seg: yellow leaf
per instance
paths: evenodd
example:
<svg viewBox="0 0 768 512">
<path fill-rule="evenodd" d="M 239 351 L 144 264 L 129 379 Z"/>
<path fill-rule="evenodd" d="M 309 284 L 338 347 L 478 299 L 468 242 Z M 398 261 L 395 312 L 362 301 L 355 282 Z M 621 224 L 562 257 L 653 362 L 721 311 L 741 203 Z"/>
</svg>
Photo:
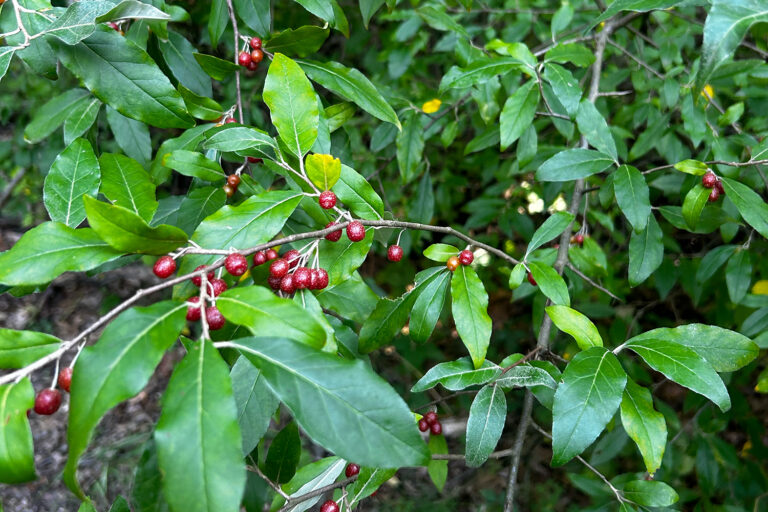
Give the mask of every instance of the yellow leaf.
<svg viewBox="0 0 768 512">
<path fill-rule="evenodd" d="M 439 110 L 442 103 L 439 99 L 435 98 L 426 102 L 422 106 L 422 110 L 424 113 L 431 114 L 436 112 Z"/>
<path fill-rule="evenodd" d="M 752 293 L 756 295 L 768 295 L 768 280 L 760 280 L 755 283 L 752 289 Z"/>
<path fill-rule="evenodd" d="M 703 96 L 709 101 L 713 98 L 714 98 L 714 90 L 711 85 L 707 84 L 702 91 L 701 94 Z"/>
</svg>

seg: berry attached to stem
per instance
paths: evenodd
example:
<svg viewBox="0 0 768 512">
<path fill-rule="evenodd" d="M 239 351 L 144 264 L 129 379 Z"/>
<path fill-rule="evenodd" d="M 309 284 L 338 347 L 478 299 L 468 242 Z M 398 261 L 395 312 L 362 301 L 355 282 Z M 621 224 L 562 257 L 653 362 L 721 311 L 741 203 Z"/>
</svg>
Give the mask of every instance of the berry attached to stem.
<svg viewBox="0 0 768 512">
<path fill-rule="evenodd" d="M 286 275 L 281 279 L 280 288 L 281 291 L 287 294 L 292 294 L 296 289 L 293 275 Z"/>
<path fill-rule="evenodd" d="M 250 53 L 251 61 L 252 62 L 257 64 L 260 63 L 263 59 L 263 51 L 260 49 L 255 49 Z"/>
<path fill-rule="evenodd" d="M 236 188 L 239 186 L 241 179 L 239 175 L 235 174 L 232 174 L 227 176 L 227 184 L 231 186 Z"/>
<path fill-rule="evenodd" d="M 267 259 L 266 253 L 264 251 L 260 251 L 256 253 L 255 253 L 253 257 L 253 265 L 255 266 L 259 266 L 265 263 L 266 263 Z"/>
<path fill-rule="evenodd" d="M 194 296 L 187 300 L 188 307 L 186 315 L 186 319 L 191 322 L 195 322 L 201 320 L 201 307 L 199 306 L 200 298 L 199 296 Z"/>
<path fill-rule="evenodd" d="M 252 61 L 252 57 L 250 53 L 246 51 L 240 51 L 238 55 L 238 64 L 244 67 L 247 67 Z"/>
<path fill-rule="evenodd" d="M 217 278 L 215 278 L 210 281 L 210 283 L 212 294 L 215 297 L 219 296 L 222 293 L 227 290 L 228 286 L 224 280 Z"/>
<path fill-rule="evenodd" d="M 266 250 L 265 254 L 268 261 L 270 261 L 278 258 L 278 254 L 276 250 L 271 248 Z"/>
<path fill-rule="evenodd" d="M 329 501 L 324 502 L 322 506 L 321 507 L 320 512 L 338 512 L 341 510 L 336 502 L 332 500 L 327 500 Z"/>
<path fill-rule="evenodd" d="M 436 412 L 432 411 L 430 411 L 425 414 L 423 418 L 427 423 L 430 426 L 438 421 L 438 416 Z"/>
<path fill-rule="evenodd" d="M 325 239 L 332 242 L 338 242 L 340 239 L 342 235 L 342 230 L 340 229 L 338 230 L 330 233 L 325 236 Z M 327 228 L 331 227 L 336 224 L 335 222 L 330 222 L 324 227 Z"/>
<path fill-rule="evenodd" d="M 305 267 L 300 267 L 295 270 L 293 277 L 293 283 L 296 289 L 305 289 L 310 287 L 311 279 L 311 272 L 309 268 Z"/>
<path fill-rule="evenodd" d="M 436 422 L 430 425 L 430 431 L 432 435 L 438 435 L 442 434 L 442 426 L 440 422 L 436 420 Z"/>
<path fill-rule="evenodd" d="M 59 409 L 62 399 L 61 393 L 55 389 L 48 388 L 41 391 L 36 396 L 34 404 L 34 410 L 37 414 L 44 415 L 52 415 Z"/>
<path fill-rule="evenodd" d="M 314 289 L 321 290 L 327 287 L 329 283 L 329 276 L 326 270 L 322 268 L 317 269 L 318 274 L 316 284 Z"/>
<path fill-rule="evenodd" d="M 357 242 L 363 240 L 365 237 L 365 228 L 361 222 L 357 221 L 351 221 L 347 226 L 346 230 L 348 238 L 353 242 Z"/>
<path fill-rule="evenodd" d="M 710 202 L 715 202 L 719 199 L 720 195 L 720 191 L 717 187 L 713 187 L 709 195 L 708 200 Z"/>
<path fill-rule="evenodd" d="M 461 264 L 466 266 L 471 265 L 471 264 L 474 260 L 474 256 L 473 252 L 467 249 L 464 250 L 459 253 L 459 260 Z"/>
<path fill-rule="evenodd" d="M 70 391 L 72 375 L 73 371 L 72 367 L 64 367 L 60 372 L 58 378 L 58 384 L 60 388 L 67 392 Z"/>
<path fill-rule="evenodd" d="M 225 324 L 225 319 L 221 313 L 216 306 L 209 306 L 206 310 L 206 319 L 208 326 L 210 330 L 218 330 L 222 328 Z"/>
<path fill-rule="evenodd" d="M 283 259 L 289 263 L 291 270 L 297 267 L 299 262 L 300 254 L 298 250 L 292 249 L 283 254 Z"/>
<path fill-rule="evenodd" d="M 236 188 L 228 184 L 227 184 L 222 187 L 224 191 L 227 198 L 231 198 L 235 193 L 236 192 Z"/>
<path fill-rule="evenodd" d="M 276 277 L 282 278 L 288 273 L 289 267 L 288 262 L 284 259 L 280 258 L 272 262 L 269 269 L 271 276 Z"/>
<path fill-rule="evenodd" d="M 387 250 L 387 257 L 389 261 L 394 262 L 398 262 L 402 260 L 403 254 L 403 248 L 398 245 L 390 245 Z"/>
<path fill-rule="evenodd" d="M 329 190 L 326 190 L 320 194 L 319 198 L 319 202 L 320 206 L 324 209 L 332 209 L 336 204 L 337 199 L 335 193 Z"/>
<path fill-rule="evenodd" d="M 261 49 L 262 45 L 262 41 L 261 38 L 255 36 L 251 38 L 249 42 L 252 49 Z"/>
<path fill-rule="evenodd" d="M 426 420 L 423 417 L 422 419 L 418 421 L 418 427 L 421 432 L 427 432 L 429 429 L 429 425 Z"/>
<path fill-rule="evenodd" d="M 241 254 L 237 253 L 233 253 L 228 255 L 225 261 L 225 267 L 228 273 L 234 276 L 242 276 L 248 269 L 248 263 L 246 258 Z"/>
<path fill-rule="evenodd" d="M 449 271 L 453 272 L 454 271 L 458 268 L 460 264 L 460 259 L 456 256 L 452 256 L 447 260 L 446 265 Z"/>
<path fill-rule="evenodd" d="M 176 262 L 170 255 L 166 255 L 159 258 L 155 263 L 153 269 L 154 274 L 158 277 L 164 279 L 168 277 L 174 273 L 176 269 Z"/>
<path fill-rule="evenodd" d="M 709 189 L 713 188 L 717 184 L 718 180 L 715 174 L 711 171 L 707 171 L 702 177 L 702 186 Z"/>
<path fill-rule="evenodd" d="M 349 463 L 346 468 L 345 470 L 345 474 L 347 478 L 350 478 L 360 473 L 360 466 L 357 464 L 353 463 Z"/>
<path fill-rule="evenodd" d="M 202 281 L 202 277 L 198 275 L 196 276 L 195 276 L 191 279 L 194 285 L 199 286 L 197 287 L 201 286 Z M 212 271 L 207 273 L 207 280 L 210 281 L 214 278 L 214 274 Z M 199 271 L 204 269 L 207 267 L 204 265 L 199 265 L 195 270 L 195 271 Z"/>
</svg>

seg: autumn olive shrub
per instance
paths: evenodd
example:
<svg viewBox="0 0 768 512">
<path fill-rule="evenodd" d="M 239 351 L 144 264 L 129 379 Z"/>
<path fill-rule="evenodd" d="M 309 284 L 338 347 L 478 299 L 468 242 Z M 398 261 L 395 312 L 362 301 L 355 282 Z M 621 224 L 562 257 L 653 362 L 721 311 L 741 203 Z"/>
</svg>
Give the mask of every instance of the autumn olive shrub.
<svg viewBox="0 0 768 512">
<path fill-rule="evenodd" d="M 759 349 L 768 347 L 768 293 L 766 175 L 768 118 L 765 114 L 767 6 L 756 0 L 660 0 L 474 2 L 318 1 L 214 0 L 212 4 L 90 0 L 54 7 L 45 0 L 6 0 L 0 14 L 0 68 L 8 87 L 31 90 L 46 101 L 5 114 L 21 135 L 2 147 L 11 188 L 39 177 L 43 186 L 11 199 L 11 214 L 40 197 L 50 220 L 41 220 L 0 256 L 1 291 L 17 296 L 40 292 L 65 271 L 105 275 L 122 266 L 153 265 L 156 283 L 131 295 L 70 340 L 35 331 L 0 330 L 0 451 L 0 481 L 13 485 L 36 478 L 29 414 L 68 414 L 66 485 L 93 510 L 77 468 L 105 412 L 142 391 L 163 356 L 174 345 L 185 354 L 173 371 L 129 501 L 133 510 L 216 511 L 259 510 L 265 500 L 276 510 L 351 510 L 403 467 L 425 467 L 439 490 L 446 484 L 449 458 L 474 468 L 492 463 L 506 484 L 489 508 L 548 510 L 565 485 L 578 488 L 585 508 L 625 511 L 674 506 L 700 510 L 757 510 L 767 488 L 764 412 L 752 411 L 768 384 Z M 552 487 L 545 491 L 520 488 L 531 450 L 551 449 Z M 54 385 L 33 390 L 31 374 L 53 372 Z M 472 404 L 455 418 L 445 418 L 448 402 Z M 418 373 L 413 382 L 391 371 L 393 364 Z M 445 440 L 447 419 L 462 430 Z M 322 447 L 302 456 L 302 444 Z"/>
</svg>

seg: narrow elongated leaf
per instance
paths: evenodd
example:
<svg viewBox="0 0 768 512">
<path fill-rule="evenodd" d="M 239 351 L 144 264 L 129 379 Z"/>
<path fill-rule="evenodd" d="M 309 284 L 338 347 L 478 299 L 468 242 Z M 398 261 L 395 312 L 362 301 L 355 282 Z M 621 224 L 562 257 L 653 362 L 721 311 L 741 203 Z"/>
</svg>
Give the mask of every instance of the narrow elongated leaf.
<svg viewBox="0 0 768 512">
<path fill-rule="evenodd" d="M 585 137 L 592 147 L 603 153 L 611 156 L 614 160 L 618 159 L 617 149 L 609 127 L 605 119 L 595 106 L 593 102 L 586 100 L 582 100 L 579 105 L 576 117 L 579 132 Z"/>
<path fill-rule="evenodd" d="M 722 177 L 721 181 L 726 192 L 727 197 L 733 202 L 746 222 L 766 238 L 768 238 L 768 206 L 756 192 L 749 187 L 735 180 Z"/>
<path fill-rule="evenodd" d="M 632 338 L 625 343 L 626 347 L 631 349 L 643 358 L 648 365 L 665 375 L 669 379 L 710 399 L 724 412 L 730 408 L 731 402 L 723 381 L 708 362 L 691 349 L 682 345 L 662 339 L 645 337 L 638 339 Z"/>
<path fill-rule="evenodd" d="M 224 80 L 230 75 L 239 70 L 239 66 L 236 63 L 210 55 L 197 53 L 193 53 L 193 56 L 197 62 L 210 77 L 216 80 Z"/>
<path fill-rule="evenodd" d="M 77 227 L 85 218 L 85 211 L 82 196 L 87 195 L 95 197 L 98 193 L 100 178 L 100 172 L 99 163 L 89 142 L 84 139 L 76 139 L 55 159 L 45 179 L 43 191 L 44 203 L 52 220 L 63 223 L 72 228 Z"/>
<path fill-rule="evenodd" d="M 555 304 L 569 306 L 570 304 L 570 299 L 567 285 L 561 276 L 550 266 L 540 262 L 528 262 L 529 269 L 540 290 Z"/>
<path fill-rule="evenodd" d="M 621 401 L 627 378 L 626 374 L 613 353 L 601 347 L 594 347 L 575 355 L 563 373 L 563 381 L 555 391 L 553 410 L 553 452 L 552 465 L 561 466 L 587 448 L 599 435 L 613 416 Z"/>
<path fill-rule="evenodd" d="M 682 214 L 689 229 L 693 231 L 695 230 L 702 212 L 708 201 L 711 191 L 703 186 L 699 183 L 689 190 L 685 197 L 682 208 Z"/>
<path fill-rule="evenodd" d="M 373 230 L 368 230 L 364 239 L 358 242 L 352 242 L 345 237 L 341 240 L 337 242 L 331 242 L 327 240 L 321 240 L 319 247 L 319 264 L 328 271 L 330 286 L 335 287 L 341 284 L 355 272 L 365 260 L 370 250 L 374 237 Z"/>
<path fill-rule="evenodd" d="M 644 177 L 636 168 L 628 165 L 621 165 L 613 175 L 613 183 L 615 195 L 618 204 L 627 219 L 633 227 L 636 232 L 640 232 L 646 228 L 651 213 L 651 209 L 649 197 L 649 189 Z"/>
<path fill-rule="evenodd" d="M 568 212 L 556 212 L 546 219 L 542 224 L 534 233 L 527 247 L 525 255 L 526 257 L 532 252 L 562 233 L 574 219 L 574 215 Z"/>
<path fill-rule="evenodd" d="M 474 61 L 468 66 L 464 68 L 453 66 L 449 70 L 442 78 L 439 89 L 442 92 L 449 89 L 458 88 L 466 88 L 483 83 L 498 75 L 503 75 L 515 69 L 519 69 L 524 67 L 524 63 L 519 59 L 511 57 L 503 57 L 491 59 L 478 59 Z"/>
<path fill-rule="evenodd" d="M 293 498 L 305 495 L 320 488 L 333 484 L 346 467 L 347 463 L 346 461 L 337 457 L 328 457 L 302 467 L 296 473 L 293 479 L 288 483 L 283 486 L 283 491 Z M 317 497 L 311 498 L 299 503 L 288 509 L 288 512 L 303 512 L 313 507 L 323 497 L 319 494 Z M 273 507 L 282 505 L 286 502 L 278 494 L 273 501 Z"/>
<path fill-rule="evenodd" d="M 750 254 L 747 250 L 737 250 L 733 257 L 727 262 L 725 275 L 727 287 L 730 299 L 732 303 L 736 304 L 740 303 L 745 296 L 750 287 L 752 274 L 752 266 Z"/>
<path fill-rule="evenodd" d="M 648 472 L 653 475 L 661 465 L 666 446 L 667 436 L 666 423 L 662 414 L 654 410 L 652 397 L 649 390 L 636 384 L 633 379 L 628 379 L 621 403 L 621 419 L 625 430 L 629 436 L 636 443 L 645 463 Z"/>
<path fill-rule="evenodd" d="M 151 159 L 152 146 L 148 128 L 146 124 L 124 116 L 114 109 L 107 105 L 106 112 L 107 121 L 118 145 L 123 151 L 128 156 L 139 162 L 142 166 L 146 166 Z"/>
<path fill-rule="evenodd" d="M 176 79 L 188 89 L 200 95 L 210 97 L 212 94 L 211 79 L 202 68 L 194 59 L 195 48 L 184 36 L 174 31 L 168 31 L 168 37 L 166 41 L 158 40 L 158 46 L 166 63 Z"/>
<path fill-rule="evenodd" d="M 498 386 L 489 386 L 482 388 L 473 401 L 471 406 L 467 425 L 465 458 L 468 467 L 478 467 L 484 463 L 495 448 L 502 433 L 506 417 L 507 409 L 506 400 L 503 390 Z"/>
<path fill-rule="evenodd" d="M 165 301 L 143 308 L 133 308 L 124 312 L 108 325 L 95 345 L 84 348 L 73 370 L 71 389 L 69 424 L 67 431 L 69 454 L 63 477 L 66 484 L 75 493 L 82 496 L 75 474 L 79 459 L 85 451 L 96 426 L 107 411 L 119 403 L 139 393 L 147 383 L 164 353 L 174 343 L 185 323 L 186 306 L 182 303 Z"/>
<path fill-rule="evenodd" d="M 325 353 L 291 340 L 270 338 L 241 338 L 232 343 L 259 368 L 275 394 L 290 410 L 302 429 L 317 443 L 347 460 L 355 460 L 358 464 L 385 468 L 428 464 L 429 454 L 419 434 L 411 412 L 396 392 L 360 360 L 350 361 Z"/>
<path fill-rule="evenodd" d="M 407 115 L 404 122 L 402 131 L 398 133 L 396 141 L 398 165 L 403 183 L 407 183 L 416 177 L 419 169 L 422 163 L 422 159 L 424 147 L 424 136 L 420 116 L 412 112 Z"/>
<path fill-rule="evenodd" d="M 663 258 L 664 247 L 662 243 L 662 231 L 652 214 L 648 219 L 648 223 L 645 229 L 639 233 L 633 233 L 629 245 L 629 281 L 632 286 L 637 286 L 648 278 L 659 266 L 662 262 Z"/>
<path fill-rule="evenodd" d="M 500 138 L 501 150 L 504 150 L 517 140 L 531 124 L 535 116 L 536 110 L 539 100 L 539 90 L 536 85 L 536 81 L 532 79 L 528 81 L 520 87 L 510 96 L 506 100 L 499 119 L 500 127 Z"/>
<path fill-rule="evenodd" d="M 238 126 L 229 126 L 225 125 L 221 130 L 215 133 L 202 143 L 203 149 L 215 149 L 220 151 L 229 152 L 241 151 L 256 148 L 264 149 L 277 147 L 276 141 L 265 132 L 254 128 Z"/>
<path fill-rule="evenodd" d="M 100 110 L 102 102 L 95 98 L 86 97 L 77 104 L 66 118 L 64 124 L 64 143 L 69 145 L 72 141 L 81 136 L 92 126 L 96 119 Z"/>
<path fill-rule="evenodd" d="M 101 167 L 102 181 L 100 192 L 115 204 L 129 210 L 148 222 L 151 220 L 158 206 L 155 196 L 155 186 L 150 176 L 135 160 L 122 155 L 105 153 L 98 159 Z"/>
<path fill-rule="evenodd" d="M 32 434 L 26 412 L 34 406 L 35 393 L 29 378 L 25 378 L 17 383 L 13 383 L 0 386 L 0 416 L 3 420 L 0 430 L 0 482 L 7 484 L 21 483 L 35 479 L 34 454 Z"/>
<path fill-rule="evenodd" d="M 475 369 L 470 358 L 465 357 L 455 361 L 440 363 L 432 368 L 411 388 L 411 392 L 421 392 L 432 388 L 439 384 L 451 391 L 458 391 L 474 385 L 483 385 L 497 378 L 501 373 L 501 367 L 489 361 L 484 361 L 479 369 Z"/>
<path fill-rule="evenodd" d="M 237 421 L 237 410 L 233 396 L 228 366 L 210 342 L 200 342 L 195 344 L 174 370 L 163 398 L 162 410 L 155 432 L 159 466 L 163 475 L 163 491 L 172 511 L 207 512 L 239 512 L 246 479 L 245 467 L 242 461 L 240 431 Z"/>
<path fill-rule="evenodd" d="M 679 498 L 676 492 L 670 486 L 663 482 L 659 481 L 636 480 L 628 482 L 623 489 L 623 493 L 624 497 L 641 506 L 654 507 L 668 507 L 677 502 Z"/>
<path fill-rule="evenodd" d="M 64 121 L 70 113 L 72 106 L 78 102 L 88 94 L 85 89 L 71 89 L 62 94 L 51 99 L 35 110 L 33 117 L 29 124 L 25 127 L 24 134 L 24 139 L 31 143 L 36 143 L 44 139 L 59 127 Z"/>
<path fill-rule="evenodd" d="M 368 467 L 362 467 L 358 478 L 350 487 L 349 493 L 350 497 L 349 502 L 351 507 L 353 507 L 362 500 L 376 492 L 381 485 L 392 478 L 396 474 L 397 469 L 388 469 Z"/>
<path fill-rule="evenodd" d="M 461 265 L 453 273 L 451 281 L 452 311 L 458 333 L 469 352 L 475 368 L 481 368 L 490 340 L 492 322 L 487 312 L 488 296 L 483 284 L 472 267 Z"/>
<path fill-rule="evenodd" d="M 381 219 L 384 211 L 384 206 L 383 201 L 366 179 L 353 169 L 342 164 L 339 178 L 332 188 L 340 201 L 356 215 L 364 219 L 374 220 Z"/>
<path fill-rule="evenodd" d="M 237 15 L 244 21 L 246 25 L 257 33 L 262 38 L 269 36 L 271 25 L 271 9 L 269 0 L 234 0 L 234 5 Z"/>
<path fill-rule="evenodd" d="M 658 9 L 666 9 L 676 5 L 682 3 L 682 0 L 614 0 L 601 15 L 592 22 L 591 28 L 595 26 L 622 11 L 646 12 Z"/>
<path fill-rule="evenodd" d="M 579 67 L 588 67 L 594 62 L 595 58 L 594 53 L 584 45 L 573 43 L 567 44 L 558 44 L 545 53 L 545 60 L 562 64 L 569 63 Z"/>
<path fill-rule="evenodd" d="M 425 342 L 431 335 L 442 311 L 444 304 L 446 295 L 446 291 L 450 282 L 451 274 L 446 270 L 442 270 L 440 274 L 420 291 L 418 297 L 413 304 L 410 316 L 409 329 L 409 333 L 412 339 L 419 343 Z"/>
<path fill-rule="evenodd" d="M 505 389 L 509 389 L 521 387 L 536 388 L 548 388 L 554 391 L 557 387 L 557 382 L 553 377 L 546 369 L 535 366 L 532 364 L 519 364 L 502 373 L 500 377 L 496 380 L 496 385 L 500 386 Z"/>
<path fill-rule="evenodd" d="M 568 114 L 572 117 L 577 113 L 579 109 L 582 92 L 578 82 L 570 71 L 560 65 L 549 63 L 545 65 L 544 76 L 551 86 L 559 102 L 565 109 Z"/>
<path fill-rule="evenodd" d="M 549 159 L 542 164 L 536 172 L 536 179 L 543 181 L 569 181 L 587 177 L 605 170 L 613 164 L 613 159 L 609 156 L 594 150 L 577 148 L 562 151 Z"/>
<path fill-rule="evenodd" d="M 423 5 L 416 10 L 417 14 L 426 21 L 428 25 L 437 30 L 444 31 L 454 32 L 465 37 L 469 37 L 465 28 L 442 9 L 434 5 Z"/>
<path fill-rule="evenodd" d="M 280 403 L 269 388 L 259 370 L 245 357 L 240 357 L 233 366 L 230 375 L 232 382 L 233 394 L 238 410 L 238 420 L 242 436 L 242 451 L 244 455 L 249 454 L 257 445 L 268 428 L 272 416 Z"/>
<path fill-rule="evenodd" d="M 158 466 L 156 446 L 152 437 L 145 444 L 145 448 L 140 460 L 136 469 L 131 497 L 131 502 L 135 509 L 135 512 L 168 512 L 169 508 L 162 495 L 162 476 Z"/>
<path fill-rule="evenodd" d="M 124 254 L 112 248 L 105 242 L 90 228 L 73 229 L 63 224 L 54 222 L 46 222 L 26 232 L 14 246 L 0 255 L 0 283 L 13 286 L 46 284 L 66 271 L 87 271 Z"/>
<path fill-rule="evenodd" d="M 205 156 L 198 152 L 182 150 L 176 150 L 163 157 L 162 164 L 167 167 L 171 168 L 184 175 L 199 178 L 203 180 L 213 182 L 225 179 L 226 175 L 218 163 L 205 157 Z"/>
<path fill-rule="evenodd" d="M 554 305 L 546 308 L 547 313 L 557 327 L 562 331 L 574 337 L 580 349 L 585 350 L 595 346 L 599 347 L 603 346 L 603 340 L 594 324 L 586 316 L 579 312 L 566 306 L 558 305 Z"/>
<path fill-rule="evenodd" d="M 431 480 L 439 491 L 442 491 L 446 483 L 448 472 L 448 460 L 441 460 L 433 458 L 428 465 L 427 469 Z M 449 454 L 447 443 L 444 435 L 430 435 L 428 445 L 430 452 L 433 456 L 437 454 Z"/>
<path fill-rule="evenodd" d="M 679 162 L 673 166 L 674 168 L 682 172 L 693 175 L 700 176 L 705 174 L 709 168 L 705 163 L 696 160 L 689 159 Z"/>
<path fill-rule="evenodd" d="M 226 0 L 213 0 L 211 3 L 210 12 L 208 20 L 208 33 L 211 41 L 214 47 L 218 45 L 219 40 L 223 34 L 229 21 L 228 14 L 228 9 Z"/>
<path fill-rule="evenodd" d="M 696 274 L 696 280 L 702 282 L 709 280 L 717 271 L 725 263 L 733 256 L 738 247 L 734 245 L 723 245 L 710 250 L 702 259 Z"/>
<path fill-rule="evenodd" d="M 424 256 L 430 260 L 443 263 L 453 256 L 458 256 L 459 252 L 459 248 L 448 244 L 438 243 L 436 244 L 432 244 L 424 250 Z"/>
<path fill-rule="evenodd" d="M 279 52 L 288 55 L 294 55 L 300 57 L 305 57 L 316 53 L 327 39 L 330 33 L 330 29 L 312 25 L 307 25 L 294 29 L 289 28 L 275 34 L 264 42 L 264 48 L 272 53 Z M 309 71 L 305 68 L 305 72 L 311 75 Z"/>
<path fill-rule="evenodd" d="M 0 329 L 0 368 L 5 369 L 10 369 L 21 368 L 45 356 L 54 351 L 59 347 L 61 340 L 51 335 L 39 332 L 32 331 L 5 329 Z"/>
<path fill-rule="evenodd" d="M 287 483 L 295 475 L 301 454 L 301 441 L 296 423 L 291 422 L 279 432 L 271 442 L 264 464 L 264 473 L 274 482 L 280 484 Z"/>
</svg>

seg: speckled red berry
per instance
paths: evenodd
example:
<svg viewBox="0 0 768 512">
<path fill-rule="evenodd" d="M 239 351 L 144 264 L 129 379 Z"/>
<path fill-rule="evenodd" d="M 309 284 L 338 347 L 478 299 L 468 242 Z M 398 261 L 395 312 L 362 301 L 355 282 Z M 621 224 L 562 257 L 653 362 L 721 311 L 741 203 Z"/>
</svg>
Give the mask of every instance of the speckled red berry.
<svg viewBox="0 0 768 512">
<path fill-rule="evenodd" d="M 256 164 L 258 164 L 263 163 L 263 159 L 261 158 L 254 157 L 248 156 L 247 158 L 249 163 Z"/>
<path fill-rule="evenodd" d="M 716 183 L 715 188 L 719 191 L 720 195 L 724 195 L 725 193 L 724 185 L 723 184 L 722 180 L 718 180 Z"/>
<path fill-rule="evenodd" d="M 292 249 L 283 254 L 283 259 L 289 263 L 291 269 L 295 268 L 299 265 L 300 254 L 298 250 Z"/>
<path fill-rule="evenodd" d="M 325 236 L 325 239 L 332 242 L 338 242 L 340 239 L 342 235 L 342 230 L 340 229 L 338 230 L 330 233 Z M 333 222 L 329 222 L 325 227 L 327 228 L 331 227 L 337 223 Z"/>
<path fill-rule="evenodd" d="M 429 425 L 426 420 L 423 418 L 418 421 L 418 427 L 421 432 L 427 432 L 429 429 Z"/>
<path fill-rule="evenodd" d="M 453 272 L 454 271 L 458 268 L 460 264 L 460 259 L 456 256 L 451 256 L 446 262 L 446 267 L 447 267 L 449 271 Z"/>
<path fill-rule="evenodd" d="M 228 255 L 225 261 L 225 268 L 227 272 L 234 276 L 242 276 L 248 269 L 248 263 L 246 258 L 241 254 L 237 253 L 233 253 Z"/>
<path fill-rule="evenodd" d="M 430 430 L 431 434 L 435 435 L 439 435 L 442 434 L 442 427 L 441 423 L 438 421 L 430 425 Z"/>
<path fill-rule="evenodd" d="M 240 51 L 238 55 L 238 64 L 244 67 L 246 67 L 251 63 L 252 59 L 252 57 L 250 53 L 246 51 Z"/>
<path fill-rule="evenodd" d="M 321 193 L 319 197 L 319 202 L 320 206 L 324 209 L 332 209 L 336 204 L 337 199 L 335 193 L 328 190 Z"/>
<path fill-rule="evenodd" d="M 332 500 L 327 500 L 329 501 L 324 502 L 322 506 L 321 507 L 320 512 L 338 512 L 341 510 L 336 502 Z"/>
<path fill-rule="evenodd" d="M 264 251 L 259 251 L 253 255 L 253 265 L 255 266 L 259 266 L 265 263 L 266 263 L 267 259 L 266 255 Z"/>
<path fill-rule="evenodd" d="M 716 176 L 713 172 L 709 171 L 702 176 L 702 184 L 705 188 L 709 188 L 709 189 L 713 188 L 716 184 L 718 180 Z"/>
<path fill-rule="evenodd" d="M 257 64 L 261 62 L 263 59 L 263 51 L 260 49 L 253 49 L 253 50 L 250 54 L 251 60 L 252 62 Z"/>
<path fill-rule="evenodd" d="M 241 179 L 239 175 L 235 174 L 232 174 L 227 176 L 227 184 L 231 186 L 236 188 L 239 186 Z"/>
<path fill-rule="evenodd" d="M 265 254 L 268 261 L 270 261 L 278 258 L 278 254 L 276 250 L 271 248 L 266 250 Z"/>
<path fill-rule="evenodd" d="M 581 233 L 579 233 L 574 236 L 574 242 L 579 245 L 582 245 L 584 241 L 585 236 Z"/>
<path fill-rule="evenodd" d="M 280 258 L 275 260 L 270 264 L 269 270 L 271 276 L 281 278 L 286 275 L 289 269 L 289 263 L 284 259 Z"/>
<path fill-rule="evenodd" d="M 537 283 L 534 278 L 530 272 L 528 272 L 527 275 L 527 279 L 530 284 L 534 286 L 537 286 Z"/>
<path fill-rule="evenodd" d="M 159 258 L 155 263 L 153 267 L 153 271 L 156 276 L 163 279 L 168 277 L 174 273 L 176 269 L 176 262 L 170 255 L 166 255 Z"/>
<path fill-rule="evenodd" d="M 346 230 L 348 238 L 354 242 L 362 241 L 365 237 L 365 228 L 361 222 L 357 221 L 351 221 L 347 226 Z"/>
<path fill-rule="evenodd" d="M 64 367 L 60 372 L 58 378 L 58 384 L 60 388 L 67 392 L 71 391 L 70 390 L 73 371 L 72 367 Z"/>
<path fill-rule="evenodd" d="M 210 286 L 209 290 L 215 298 L 222 293 L 227 290 L 228 287 L 226 283 L 223 279 L 215 278 L 210 281 Z"/>
<path fill-rule="evenodd" d="M 201 284 L 202 280 L 202 276 L 198 275 L 196 275 L 191 279 L 193 283 L 194 284 L 199 287 Z M 207 280 L 209 281 L 213 279 L 214 278 L 214 274 L 212 271 L 207 273 Z M 206 268 L 206 266 L 204 265 L 199 265 L 194 271 L 198 271 Z"/>
<path fill-rule="evenodd" d="M 224 124 L 228 124 L 237 122 L 236 119 L 230 116 L 231 117 L 227 117 L 224 121 Z"/>
<path fill-rule="evenodd" d="M 281 277 L 269 276 L 267 281 L 270 288 L 276 291 L 280 289 L 280 286 L 282 279 Z"/>
<path fill-rule="evenodd" d="M 403 248 L 398 245 L 390 245 L 387 250 L 387 257 L 389 261 L 394 262 L 398 262 L 402 260 L 403 254 Z"/>
<path fill-rule="evenodd" d="M 438 416 L 436 412 L 432 411 L 425 413 L 423 419 L 428 423 L 426 424 L 431 425 L 438 421 Z"/>
<path fill-rule="evenodd" d="M 317 279 L 315 289 L 321 290 L 327 287 L 329 283 L 329 276 L 326 270 L 322 268 L 317 269 L 318 274 L 317 275 Z"/>
<path fill-rule="evenodd" d="M 719 199 L 720 195 L 720 191 L 717 187 L 713 187 L 709 195 L 708 200 L 710 202 L 715 202 Z"/>
<path fill-rule="evenodd" d="M 260 49 L 262 46 L 262 42 L 261 38 L 255 36 L 251 38 L 249 42 L 252 49 Z"/>
<path fill-rule="evenodd" d="M 349 463 L 346 468 L 345 470 L 345 474 L 347 478 L 349 478 L 359 474 L 360 470 L 360 466 L 357 464 L 353 463 Z"/>
<path fill-rule="evenodd" d="M 253 60 L 246 66 L 247 71 L 253 72 L 257 70 L 259 65 L 256 61 L 255 63 Z"/>
<path fill-rule="evenodd" d="M 201 320 L 201 309 L 199 305 L 200 300 L 200 296 L 193 296 L 187 300 L 188 307 L 186 315 L 186 320 L 193 322 Z"/>
<path fill-rule="evenodd" d="M 293 277 L 293 283 L 296 289 L 304 289 L 309 288 L 311 281 L 311 272 L 309 268 L 305 267 L 300 267 L 295 270 Z"/>
<path fill-rule="evenodd" d="M 62 399 L 61 393 L 55 389 L 44 389 L 37 394 L 34 404 L 34 410 L 37 414 L 44 415 L 52 415 L 59 409 Z"/>
<path fill-rule="evenodd" d="M 290 294 L 294 292 L 296 288 L 294 282 L 293 275 L 286 275 L 281 279 L 280 290 L 286 294 Z"/>
<path fill-rule="evenodd" d="M 209 306 L 206 310 L 206 319 L 208 326 L 210 330 L 218 330 L 222 328 L 225 324 L 225 319 L 221 313 L 216 306 Z"/>
<path fill-rule="evenodd" d="M 461 264 L 466 266 L 471 265 L 474 260 L 474 255 L 472 251 L 468 250 L 464 250 L 460 252 L 459 256 L 459 260 Z"/>
</svg>

